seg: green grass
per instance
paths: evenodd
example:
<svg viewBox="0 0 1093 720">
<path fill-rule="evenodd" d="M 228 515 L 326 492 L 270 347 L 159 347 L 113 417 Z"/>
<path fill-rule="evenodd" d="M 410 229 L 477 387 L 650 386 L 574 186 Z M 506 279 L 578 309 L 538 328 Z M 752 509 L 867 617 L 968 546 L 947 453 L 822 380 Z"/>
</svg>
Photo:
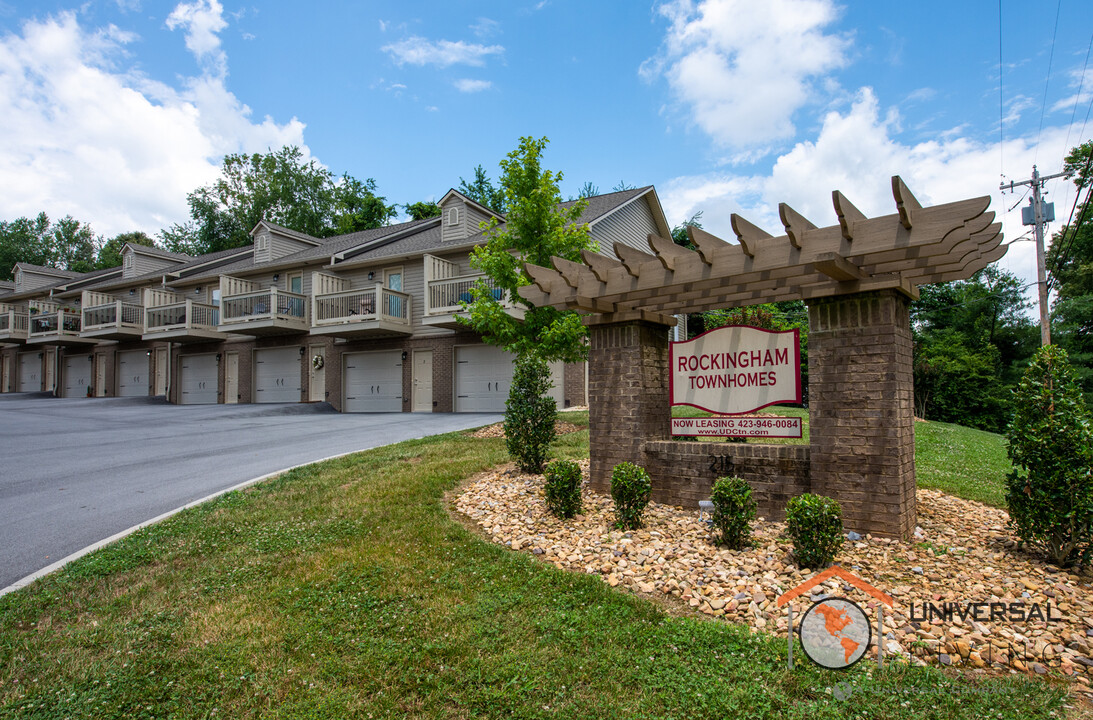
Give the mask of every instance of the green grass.
<svg viewBox="0 0 1093 720">
<path fill-rule="evenodd" d="M 996 507 L 1005 508 L 1005 479 L 1012 467 L 1006 453 L 1005 439 L 1001 435 L 958 425 L 931 421 L 915 423 L 916 447 L 916 480 L 919 487 L 938 489 L 954 495 Z"/>
<path fill-rule="evenodd" d="M 481 539 L 450 518 L 444 498 L 462 479 L 504 461 L 503 443 L 457 433 L 383 448 L 308 467 L 202 505 L 92 554 L 24 590 L 0 598 L 0 718 L 503 718 L 1009 718 L 1040 719 L 1062 711 L 1066 692 L 1051 683 L 1014 677 L 993 680 L 923 668 L 894 667 L 874 672 L 865 661 L 848 673 L 825 672 L 804 661 L 787 671 L 785 640 L 717 621 L 669 616 L 653 603 L 607 586 L 597 577 L 568 573 Z M 587 455 L 587 431 L 561 436 L 556 454 L 573 459 Z M 836 682 L 855 688 L 849 701 L 828 694 Z M 588 416 L 573 412 L 565 420 L 585 424 Z"/>
</svg>

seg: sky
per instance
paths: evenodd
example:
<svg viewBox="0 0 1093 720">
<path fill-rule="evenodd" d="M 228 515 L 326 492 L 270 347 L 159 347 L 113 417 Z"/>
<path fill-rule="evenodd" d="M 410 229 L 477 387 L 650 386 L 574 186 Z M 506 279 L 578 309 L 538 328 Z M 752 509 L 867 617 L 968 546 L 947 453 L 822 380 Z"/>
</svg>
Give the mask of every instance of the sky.
<svg viewBox="0 0 1093 720">
<path fill-rule="evenodd" d="M 524 136 L 549 137 L 544 166 L 563 173 L 562 195 L 573 196 L 588 181 L 605 193 L 619 185 L 654 185 L 671 225 L 699 214 L 706 230 L 731 240 L 730 214 L 736 212 L 779 236 L 778 202 L 786 202 L 821 227 L 836 222 L 830 192 L 838 188 L 868 216 L 894 213 L 889 177 L 898 173 L 925 206 L 988 195 L 1010 241 L 1027 234 L 1019 220 L 1024 191 L 1002 192 L 999 183 L 1027 179 L 1035 163 L 1043 174 L 1058 172 L 1068 149 L 1092 137 L 1093 65 L 1087 65 L 1093 32 L 1088 0 L 906 3 L 816 0 L 507 0 L 447 3 L 376 0 L 365 2 L 272 2 L 111 0 L 0 2 L 0 221 L 47 212 L 53 219 L 71 214 L 105 237 L 137 229 L 153 235 L 187 217 L 186 194 L 216 179 L 224 155 L 296 145 L 335 174 L 374 179 L 389 204 L 438 199 L 481 164 L 495 180 L 499 162 Z M 1035 281 L 1035 244 L 1018 240 L 999 264 L 1028 282 Z M 1046 186 L 1061 226 L 1075 200 L 1072 183 L 1057 179 Z"/>
</svg>

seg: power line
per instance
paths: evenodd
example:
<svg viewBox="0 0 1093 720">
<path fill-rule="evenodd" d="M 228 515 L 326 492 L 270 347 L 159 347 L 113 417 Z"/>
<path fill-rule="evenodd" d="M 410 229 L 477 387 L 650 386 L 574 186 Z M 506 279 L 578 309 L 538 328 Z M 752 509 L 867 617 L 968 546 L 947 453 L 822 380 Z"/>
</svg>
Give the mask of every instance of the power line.
<svg viewBox="0 0 1093 720">
<path fill-rule="evenodd" d="M 1091 34 L 1086 56 L 1083 64 L 1083 68 L 1080 77 L 1079 84 L 1074 103 L 1071 120 L 1068 124 L 1068 131 L 1063 149 L 1064 157 L 1070 148 L 1069 143 L 1069 139 L 1076 115 L 1077 108 L 1080 101 L 1086 72 L 1090 56 L 1090 51 L 1093 50 L 1093 34 Z M 1084 123 L 1083 125 L 1083 133 L 1084 131 Z"/>
<path fill-rule="evenodd" d="M 1004 103 L 1003 80 L 1003 45 L 1002 41 L 1003 37 L 1002 20 L 1002 0 L 999 0 L 998 6 L 999 54 L 999 102 L 1000 120 L 999 125 L 1000 141 L 999 145 L 1000 159 L 1000 177 L 1004 177 Z"/>
<path fill-rule="evenodd" d="M 1041 115 L 1037 137 L 1037 147 L 1034 153 L 1034 164 L 1037 158 L 1039 143 L 1042 130 L 1043 122 L 1046 112 L 1046 106 L 1052 66 L 1057 33 L 1058 23 L 1061 11 L 1061 0 L 1057 0 L 1057 12 L 1053 31 L 1053 35 L 1046 78 L 1045 79 L 1045 88 L 1041 111 Z"/>
<path fill-rule="evenodd" d="M 1073 216 L 1081 194 L 1080 186 L 1077 191 L 1074 203 L 1067 223 L 1064 227 L 1064 234 L 1060 242 L 1060 250 L 1056 254 L 1052 269 L 1052 276 L 1049 281 L 1048 290 L 1057 284 L 1055 273 L 1068 262 L 1078 230 L 1081 226 L 1088 208 L 1090 193 L 1087 191 L 1087 200 L 1079 217 L 1077 225 L 1072 224 Z M 1093 160 L 1093 151 L 1091 151 L 1084 169 L 1079 175 L 1087 177 Z M 1066 239 L 1066 229 L 1071 230 L 1069 243 Z"/>
</svg>

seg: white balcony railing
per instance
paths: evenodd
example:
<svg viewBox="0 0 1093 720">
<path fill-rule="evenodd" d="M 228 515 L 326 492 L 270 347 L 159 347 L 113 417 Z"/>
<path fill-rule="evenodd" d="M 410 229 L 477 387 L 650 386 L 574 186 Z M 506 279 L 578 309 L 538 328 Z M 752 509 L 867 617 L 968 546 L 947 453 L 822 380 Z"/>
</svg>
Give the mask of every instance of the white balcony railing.
<svg viewBox="0 0 1093 720">
<path fill-rule="evenodd" d="M 265 290 L 224 297 L 221 301 L 221 325 L 242 324 L 263 320 L 276 321 L 284 321 L 291 325 L 307 325 L 307 299 L 305 295 L 283 291 L 273 288 Z"/>
<path fill-rule="evenodd" d="M 410 322 L 410 295 L 379 286 L 315 296 L 313 325 L 321 326 L 379 320 L 408 326 Z"/>
<path fill-rule="evenodd" d="M 0 334 L 13 337 L 21 337 L 25 338 L 27 336 L 29 320 L 27 313 L 13 310 L 7 311 L 0 311 Z"/>
<path fill-rule="evenodd" d="M 432 281 L 428 282 L 427 293 L 428 302 L 425 311 L 425 315 L 439 315 L 456 313 L 463 310 L 462 303 L 473 301 L 472 288 L 480 279 L 485 281 L 495 299 L 501 302 L 503 306 L 508 307 L 509 305 L 502 289 L 494 286 L 491 280 L 483 274 L 477 274 Z"/>
<path fill-rule="evenodd" d="M 219 323 L 219 310 L 216 306 L 194 302 L 193 300 L 186 300 L 181 302 L 146 309 L 146 333 L 179 331 L 184 330 L 201 330 L 211 332 L 215 332 Z"/>
<path fill-rule="evenodd" d="M 143 331 L 144 315 L 144 308 L 137 304 L 117 300 L 110 303 L 83 308 L 82 332 L 86 332 L 108 329 L 127 329 L 139 333 Z"/>
<path fill-rule="evenodd" d="M 30 338 L 58 335 L 65 335 L 78 336 L 81 330 L 81 312 L 77 309 L 65 308 L 54 312 L 34 314 L 30 316 Z"/>
</svg>

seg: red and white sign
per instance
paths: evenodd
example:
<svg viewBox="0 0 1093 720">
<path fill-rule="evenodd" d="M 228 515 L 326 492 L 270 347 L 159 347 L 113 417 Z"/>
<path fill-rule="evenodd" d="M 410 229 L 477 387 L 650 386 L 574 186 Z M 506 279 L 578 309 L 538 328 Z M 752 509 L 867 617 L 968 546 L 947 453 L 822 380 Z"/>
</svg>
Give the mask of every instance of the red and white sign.
<svg viewBox="0 0 1093 720">
<path fill-rule="evenodd" d="M 803 438 L 803 426 L 801 418 L 763 415 L 748 417 L 724 416 L 685 418 L 672 418 L 672 436 L 711 437 L 757 437 L 780 438 Z"/>
<path fill-rule="evenodd" d="M 670 343 L 670 396 L 672 405 L 688 405 L 718 414 L 735 415 L 749 413 L 776 403 L 800 403 L 802 398 L 799 334 L 797 330 L 771 331 L 745 326 L 731 326 L 711 330 L 690 340 Z"/>
</svg>

